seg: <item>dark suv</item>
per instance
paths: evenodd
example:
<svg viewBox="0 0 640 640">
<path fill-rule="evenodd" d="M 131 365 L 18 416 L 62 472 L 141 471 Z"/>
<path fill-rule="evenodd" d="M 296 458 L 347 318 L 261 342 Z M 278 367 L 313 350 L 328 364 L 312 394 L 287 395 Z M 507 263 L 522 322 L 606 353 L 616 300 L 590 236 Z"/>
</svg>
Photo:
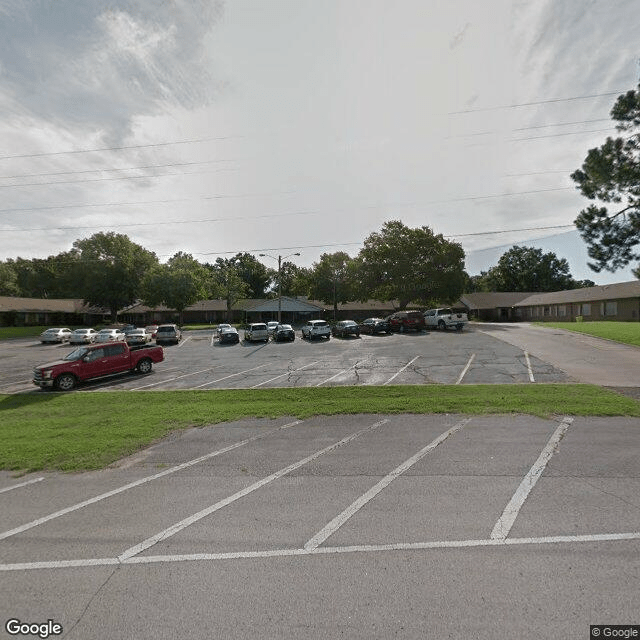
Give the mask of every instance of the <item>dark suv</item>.
<svg viewBox="0 0 640 640">
<path fill-rule="evenodd" d="M 420 311 L 400 311 L 391 315 L 386 319 L 389 323 L 390 330 L 395 331 L 404 332 L 414 330 L 419 332 L 426 328 L 424 316 Z"/>
</svg>

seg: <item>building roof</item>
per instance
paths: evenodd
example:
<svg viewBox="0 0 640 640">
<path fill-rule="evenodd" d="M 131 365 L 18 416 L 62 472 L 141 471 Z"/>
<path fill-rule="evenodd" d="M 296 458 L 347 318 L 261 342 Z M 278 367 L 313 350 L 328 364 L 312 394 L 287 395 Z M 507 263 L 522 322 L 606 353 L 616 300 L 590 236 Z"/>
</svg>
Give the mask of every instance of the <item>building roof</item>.
<svg viewBox="0 0 640 640">
<path fill-rule="evenodd" d="M 324 310 L 324 306 L 315 302 L 310 301 L 297 298 L 287 297 L 283 296 L 281 300 L 281 310 L 285 312 L 307 312 L 316 313 Z M 253 312 L 277 312 L 279 309 L 279 301 L 277 297 L 274 299 L 261 300 L 249 307 L 246 307 L 246 311 Z"/>
<path fill-rule="evenodd" d="M 532 294 L 520 302 L 514 305 L 519 307 L 554 304 L 564 304 L 578 302 L 590 302 L 640 297 L 640 280 L 636 280 L 627 282 L 554 292 Z"/>
<path fill-rule="evenodd" d="M 11 311 L 18 312 L 45 313 L 43 312 L 80 313 L 87 313 L 94 310 L 87 306 L 82 299 L 67 299 L 27 298 L 0 296 L 0 312 L 7 312 Z"/>
<path fill-rule="evenodd" d="M 494 309 L 510 307 L 532 295 L 532 292 L 476 292 L 465 294 L 461 297 L 459 302 L 470 310 Z"/>
</svg>

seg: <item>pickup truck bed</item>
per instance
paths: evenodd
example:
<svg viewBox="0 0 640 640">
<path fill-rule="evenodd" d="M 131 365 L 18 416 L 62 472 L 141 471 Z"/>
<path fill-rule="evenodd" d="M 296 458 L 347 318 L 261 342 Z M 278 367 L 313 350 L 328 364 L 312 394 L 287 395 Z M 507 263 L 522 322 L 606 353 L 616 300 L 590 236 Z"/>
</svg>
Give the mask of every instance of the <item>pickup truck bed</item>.
<svg viewBox="0 0 640 640">
<path fill-rule="evenodd" d="M 35 367 L 34 372 L 33 383 L 43 389 L 54 388 L 64 391 L 72 390 L 79 382 L 91 379 L 131 371 L 135 371 L 145 374 L 151 372 L 153 363 L 163 362 L 164 358 L 164 352 L 161 346 L 143 346 L 131 347 L 125 342 L 114 342 L 80 347 L 76 349 L 60 360 Z"/>
</svg>

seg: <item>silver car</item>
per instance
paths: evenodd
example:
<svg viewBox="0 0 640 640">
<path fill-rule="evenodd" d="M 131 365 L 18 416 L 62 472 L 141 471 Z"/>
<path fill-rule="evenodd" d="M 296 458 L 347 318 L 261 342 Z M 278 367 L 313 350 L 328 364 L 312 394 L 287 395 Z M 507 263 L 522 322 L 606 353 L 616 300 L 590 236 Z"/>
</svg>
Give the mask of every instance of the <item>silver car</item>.
<svg viewBox="0 0 640 640">
<path fill-rule="evenodd" d="M 129 331 L 125 334 L 125 339 L 128 344 L 133 345 L 146 344 L 152 340 L 152 335 L 142 328 Z"/>
<path fill-rule="evenodd" d="M 72 334 L 71 329 L 67 328 L 51 328 L 44 331 L 40 336 L 40 340 L 43 344 L 48 343 L 63 343 L 69 341 Z"/>
<path fill-rule="evenodd" d="M 117 329 L 103 329 L 97 334 L 95 342 L 100 343 L 119 341 L 125 341 L 125 334 L 121 330 Z"/>
<path fill-rule="evenodd" d="M 98 332 L 91 328 L 75 329 L 71 335 L 69 340 L 70 344 L 84 344 L 93 343 L 96 339 Z"/>
<path fill-rule="evenodd" d="M 268 342 L 269 336 L 267 325 L 264 323 L 251 323 L 245 330 L 244 338 L 246 342 L 261 341 Z"/>
</svg>

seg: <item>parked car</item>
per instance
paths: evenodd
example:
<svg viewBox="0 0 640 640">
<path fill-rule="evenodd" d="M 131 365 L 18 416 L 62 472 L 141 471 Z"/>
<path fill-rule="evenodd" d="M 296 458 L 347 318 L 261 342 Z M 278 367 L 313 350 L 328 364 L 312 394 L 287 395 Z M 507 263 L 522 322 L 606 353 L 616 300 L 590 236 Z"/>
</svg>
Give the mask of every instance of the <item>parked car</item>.
<svg viewBox="0 0 640 640">
<path fill-rule="evenodd" d="M 383 332 L 388 333 L 390 332 L 390 327 L 389 323 L 386 319 L 378 318 L 366 318 L 360 325 L 360 329 L 361 333 L 367 333 L 372 335 Z"/>
<path fill-rule="evenodd" d="M 175 324 L 163 324 L 158 327 L 156 334 L 156 344 L 173 343 L 178 344 L 182 337 L 181 329 Z"/>
<path fill-rule="evenodd" d="M 425 323 L 428 328 L 436 328 L 440 330 L 444 330 L 455 327 L 457 330 L 461 330 L 468 321 L 467 313 L 461 312 L 456 312 L 450 308 L 429 309 L 424 313 Z"/>
<path fill-rule="evenodd" d="M 275 331 L 279 324 L 277 321 L 270 321 L 266 323 L 267 325 L 267 329 L 270 337 L 272 337 L 273 336 Z"/>
<path fill-rule="evenodd" d="M 216 331 L 218 336 L 219 337 L 223 330 L 231 327 L 231 325 L 227 323 L 222 323 L 217 325 Z"/>
<path fill-rule="evenodd" d="M 123 341 L 125 340 L 125 336 L 124 332 L 118 329 L 103 329 L 98 332 L 95 341 L 97 343 L 103 343 L 108 342 Z"/>
<path fill-rule="evenodd" d="M 275 329 L 273 335 L 273 339 L 275 342 L 288 341 L 294 342 L 295 338 L 295 332 L 291 325 L 287 324 L 279 324 Z"/>
<path fill-rule="evenodd" d="M 317 337 L 325 337 L 330 340 L 331 334 L 331 329 L 327 322 L 323 320 L 309 320 L 302 328 L 302 337 L 310 340 Z"/>
<path fill-rule="evenodd" d="M 67 328 L 50 328 L 41 333 L 40 339 L 43 344 L 48 343 L 63 343 L 69 341 L 72 333 L 71 329 Z"/>
<path fill-rule="evenodd" d="M 125 333 L 125 338 L 126 342 L 130 345 L 139 344 L 146 344 L 152 340 L 151 334 L 146 332 L 146 330 L 142 328 L 131 330 Z"/>
<path fill-rule="evenodd" d="M 389 316 L 386 320 L 389 322 L 390 330 L 395 331 L 404 332 L 414 330 L 419 332 L 426 328 L 424 316 L 421 311 L 399 311 Z"/>
<path fill-rule="evenodd" d="M 130 324 L 126 324 L 120 329 L 126 334 L 137 329 L 136 325 Z"/>
<path fill-rule="evenodd" d="M 75 349 L 61 360 L 34 367 L 33 383 L 43 389 L 54 387 L 61 391 L 68 391 L 74 388 L 81 381 L 123 372 L 134 371 L 144 374 L 151 373 L 153 363 L 164 361 L 163 349 L 157 346 L 131 347 L 123 341 L 112 344 L 82 346 Z"/>
<path fill-rule="evenodd" d="M 222 328 L 219 333 L 219 343 L 222 344 L 228 343 L 235 344 L 239 343 L 240 339 L 239 333 L 236 328 L 231 326 L 227 326 Z"/>
<path fill-rule="evenodd" d="M 155 339 L 158 327 L 158 325 L 148 325 L 145 327 L 145 331 L 150 334 L 152 339 Z"/>
<path fill-rule="evenodd" d="M 82 344 L 93 343 L 96 339 L 98 332 L 92 328 L 85 328 L 81 329 L 75 329 L 72 333 L 69 340 L 70 344 Z"/>
<path fill-rule="evenodd" d="M 250 342 L 257 341 L 261 341 L 268 342 L 269 336 L 268 329 L 266 323 L 251 323 L 245 330 L 244 337 L 245 341 Z"/>
<path fill-rule="evenodd" d="M 343 320 L 337 322 L 332 328 L 332 335 L 336 337 L 346 337 L 350 335 L 360 336 L 360 328 L 358 324 L 354 321 L 350 320 Z"/>
</svg>

